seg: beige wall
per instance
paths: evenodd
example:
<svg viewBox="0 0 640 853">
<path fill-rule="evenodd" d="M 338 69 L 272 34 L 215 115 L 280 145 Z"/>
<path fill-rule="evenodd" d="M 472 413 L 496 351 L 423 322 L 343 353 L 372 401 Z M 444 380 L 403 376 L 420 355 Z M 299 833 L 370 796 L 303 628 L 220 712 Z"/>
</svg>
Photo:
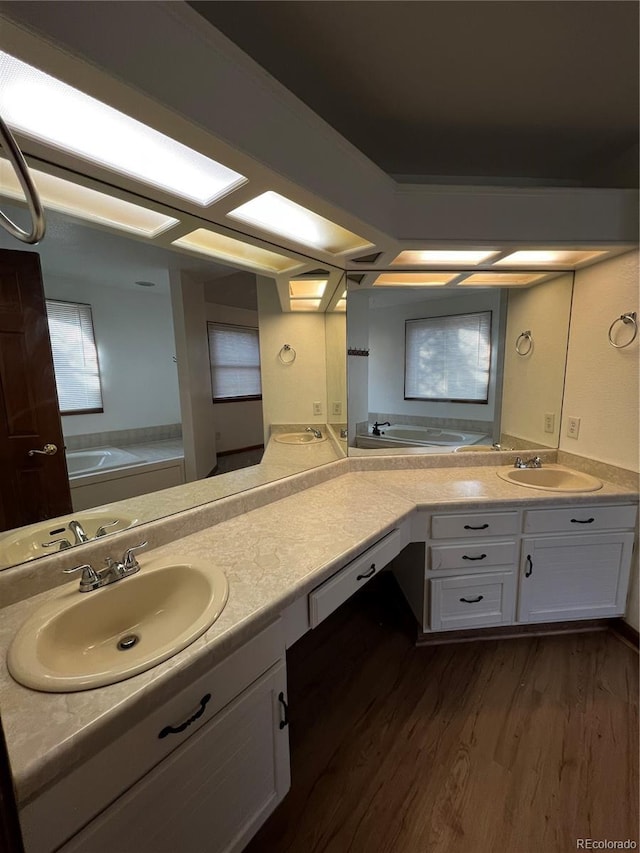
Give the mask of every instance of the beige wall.
<svg viewBox="0 0 640 853">
<path fill-rule="evenodd" d="M 521 290 L 514 289 L 509 292 L 504 368 L 504 389 L 501 432 L 544 446 L 557 447 L 560 430 L 566 353 L 570 311 L 573 274 L 568 273 L 546 283 Z M 515 350 L 516 340 L 523 330 L 531 330 L 533 342 L 530 354 L 520 357 Z M 544 413 L 554 414 L 554 429 L 552 434 L 544 431 Z M 523 339 L 520 347 L 526 351 L 527 345 Z"/>
<path fill-rule="evenodd" d="M 325 336 L 325 323 L 324 314 L 308 313 L 282 313 L 274 280 L 264 277 L 258 277 L 258 304 L 263 401 L 263 415 L 266 444 L 271 423 L 304 424 L 327 423 Z M 296 351 L 296 360 L 287 366 L 279 360 L 278 353 L 286 342 Z M 316 401 L 321 403 L 322 414 L 314 416 L 312 404 Z"/>
<path fill-rule="evenodd" d="M 347 419 L 346 380 L 346 313 L 333 312 L 325 315 L 326 357 L 328 408 L 327 423 L 337 424 L 346 423 Z M 340 412 L 334 412 L 334 404 L 339 404 Z"/>
</svg>

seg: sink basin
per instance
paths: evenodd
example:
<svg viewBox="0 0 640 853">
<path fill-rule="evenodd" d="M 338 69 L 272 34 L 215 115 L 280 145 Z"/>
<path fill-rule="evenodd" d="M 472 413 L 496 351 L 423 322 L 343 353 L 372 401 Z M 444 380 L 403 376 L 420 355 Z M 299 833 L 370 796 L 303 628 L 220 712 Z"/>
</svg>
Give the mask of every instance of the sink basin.
<svg viewBox="0 0 640 853">
<path fill-rule="evenodd" d="M 586 492 L 595 491 L 602 488 L 602 482 L 591 475 L 559 466 L 525 469 L 508 468 L 497 472 L 500 478 L 509 482 L 528 488 L 559 492 Z"/>
<path fill-rule="evenodd" d="M 326 441 L 327 439 L 326 435 L 319 439 L 309 432 L 296 432 L 292 433 L 275 434 L 274 439 L 276 442 L 295 445 L 307 445 L 313 443 L 320 443 Z"/>
<path fill-rule="evenodd" d="M 11 675 L 24 686 L 47 692 L 69 692 L 94 688 L 118 682 L 151 668 L 179 652 L 203 634 L 219 616 L 227 602 L 228 588 L 226 577 L 221 570 L 187 562 L 178 564 L 147 564 L 139 573 L 93 592 L 79 593 L 77 582 L 64 586 L 63 591 L 33 614 L 20 628 L 9 647 L 7 663 Z"/>
<path fill-rule="evenodd" d="M 58 539 L 66 539 L 73 545 L 75 538 L 68 525 L 70 521 L 75 519 L 81 523 L 89 539 L 94 538 L 100 526 L 107 526 L 106 533 L 118 532 L 126 529 L 137 523 L 138 519 L 132 516 L 125 516 L 121 513 L 110 512 L 104 508 L 94 511 L 82 511 L 53 521 L 44 521 L 24 527 L 7 534 L 0 534 L 0 569 L 57 552 L 59 546 L 46 547 L 46 543 L 50 543 Z"/>
</svg>

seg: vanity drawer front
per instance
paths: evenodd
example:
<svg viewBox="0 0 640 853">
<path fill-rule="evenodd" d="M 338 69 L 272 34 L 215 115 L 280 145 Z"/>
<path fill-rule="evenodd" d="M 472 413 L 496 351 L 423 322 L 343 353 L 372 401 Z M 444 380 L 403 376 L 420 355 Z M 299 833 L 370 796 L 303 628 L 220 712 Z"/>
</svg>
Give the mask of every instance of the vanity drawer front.
<svg viewBox="0 0 640 853">
<path fill-rule="evenodd" d="M 27 853 L 47 853 L 60 845 L 130 786 L 182 744 L 284 656 L 284 632 L 279 619 L 191 684 L 158 707 L 147 699 L 146 706 L 153 709 L 142 721 L 128 728 L 123 722 L 123 735 L 20 810 L 20 820 Z M 161 736 L 164 729 L 172 729 Z"/>
<path fill-rule="evenodd" d="M 432 538 L 436 539 L 445 538 L 459 538 L 491 536 L 501 536 L 507 534 L 517 533 L 519 525 L 519 512 L 513 512 L 463 514 L 459 515 L 433 515 L 432 520 Z"/>
<path fill-rule="evenodd" d="M 481 543 L 473 542 L 457 545 L 436 545 L 430 547 L 430 570 L 435 571 L 455 569 L 476 570 L 484 570 L 496 566 L 515 565 L 517 549 L 516 541 L 492 542 Z"/>
<path fill-rule="evenodd" d="M 404 529 L 396 529 L 390 533 L 320 586 L 309 594 L 309 619 L 313 629 L 390 562 L 409 541 Z"/>
<path fill-rule="evenodd" d="M 566 532 L 585 533 L 592 530 L 613 529 L 631 529 L 635 526 L 637 511 L 637 507 L 633 505 L 622 505 L 618 506 L 579 506 L 572 508 L 561 508 L 545 510 L 527 510 L 524 515 L 524 533 Z"/>
<path fill-rule="evenodd" d="M 430 627 L 433 631 L 471 628 L 509 623 L 514 622 L 515 606 L 515 572 L 497 572 L 493 573 L 430 580 Z"/>
</svg>

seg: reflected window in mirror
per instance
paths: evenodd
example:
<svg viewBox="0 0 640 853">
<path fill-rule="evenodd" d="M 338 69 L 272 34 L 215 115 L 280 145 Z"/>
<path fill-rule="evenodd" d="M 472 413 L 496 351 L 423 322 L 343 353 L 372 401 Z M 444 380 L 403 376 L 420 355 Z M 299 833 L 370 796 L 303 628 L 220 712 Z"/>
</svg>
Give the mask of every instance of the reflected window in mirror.
<svg viewBox="0 0 640 853">
<path fill-rule="evenodd" d="M 212 389 L 212 398 L 215 403 L 245 401 L 262 399 L 259 339 L 259 329 L 241 326 L 207 322 Z"/>
</svg>

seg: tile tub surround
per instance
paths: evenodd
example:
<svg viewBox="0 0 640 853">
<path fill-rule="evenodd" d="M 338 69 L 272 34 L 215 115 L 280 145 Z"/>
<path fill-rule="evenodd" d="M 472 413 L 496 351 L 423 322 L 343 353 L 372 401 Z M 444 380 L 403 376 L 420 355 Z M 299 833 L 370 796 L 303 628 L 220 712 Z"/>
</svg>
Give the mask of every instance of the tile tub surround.
<svg viewBox="0 0 640 853">
<path fill-rule="evenodd" d="M 411 516 L 416 508 L 439 510 L 498 509 L 508 504 L 520 507 L 637 501 L 637 492 L 607 483 L 598 493 L 564 495 L 523 489 L 497 478 L 495 465 L 479 467 L 349 472 L 348 460 L 333 465 L 340 475 L 286 495 L 287 483 L 264 489 L 252 507 L 253 493 L 246 495 L 244 512 L 193 531 L 185 521 L 188 512 L 156 524 L 174 530 L 164 546 L 140 556 L 142 568 L 155 557 L 183 561 L 192 557 L 223 569 L 229 579 L 230 593 L 228 604 L 217 622 L 192 645 L 164 663 L 127 681 L 91 691 L 68 694 L 43 694 L 22 687 L 12 680 L 6 669 L 6 649 L 19 626 L 52 592 L 45 592 L 3 609 L 0 625 L 0 701 L 19 802 L 24 804 L 112 741 L 115 737 L 243 644 L 282 612 L 289 604 L 303 596 L 400 523 Z"/>
</svg>

